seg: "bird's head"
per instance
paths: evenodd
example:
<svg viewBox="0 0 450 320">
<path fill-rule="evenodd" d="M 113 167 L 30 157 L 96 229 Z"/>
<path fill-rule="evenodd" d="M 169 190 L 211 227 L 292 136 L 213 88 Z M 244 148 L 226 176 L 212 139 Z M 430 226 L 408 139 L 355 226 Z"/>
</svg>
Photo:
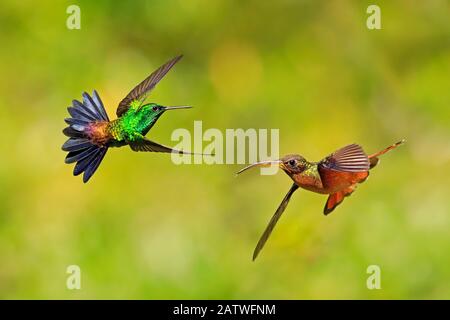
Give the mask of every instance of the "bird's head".
<svg viewBox="0 0 450 320">
<path fill-rule="evenodd" d="M 171 110 L 184 109 L 193 108 L 190 106 L 164 106 L 154 103 L 148 103 L 150 104 L 146 104 L 144 107 L 148 108 L 148 109 L 154 117 L 158 117 L 166 111 Z"/>
<path fill-rule="evenodd" d="M 273 160 L 257 162 L 246 167 L 237 172 L 237 175 L 245 171 L 254 167 L 264 167 L 277 166 L 289 175 L 300 173 L 304 171 L 306 167 L 306 159 L 299 155 L 287 155 L 277 160 Z"/>
<path fill-rule="evenodd" d="M 293 155 L 287 155 L 280 159 L 280 168 L 284 170 L 287 174 L 295 174 L 303 172 L 306 168 L 306 160 L 302 156 L 295 154 Z"/>
</svg>

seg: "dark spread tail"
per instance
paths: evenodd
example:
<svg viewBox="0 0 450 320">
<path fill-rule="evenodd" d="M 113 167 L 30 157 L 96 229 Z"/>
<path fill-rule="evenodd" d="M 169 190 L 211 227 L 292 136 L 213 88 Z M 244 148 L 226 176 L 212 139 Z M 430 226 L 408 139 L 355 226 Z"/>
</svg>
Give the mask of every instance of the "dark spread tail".
<svg viewBox="0 0 450 320">
<path fill-rule="evenodd" d="M 377 165 L 379 161 L 379 156 L 384 154 L 393 149 L 404 143 L 406 140 L 404 139 L 374 154 L 368 156 L 370 163 L 370 169 L 371 169 Z"/>
<path fill-rule="evenodd" d="M 89 180 L 98 168 L 106 153 L 108 148 L 107 146 L 100 146 L 92 143 L 89 137 L 89 130 L 91 125 L 96 122 L 100 122 L 109 121 L 107 114 L 99 97 L 95 89 L 91 98 L 88 93 L 83 93 L 83 103 L 73 99 L 73 105 L 67 109 L 72 117 L 64 120 L 69 126 L 64 129 L 63 133 L 70 138 L 63 144 L 62 149 L 68 152 L 65 161 L 67 163 L 76 163 L 73 173 L 76 176 L 84 172 L 83 179 L 85 183 Z"/>
</svg>

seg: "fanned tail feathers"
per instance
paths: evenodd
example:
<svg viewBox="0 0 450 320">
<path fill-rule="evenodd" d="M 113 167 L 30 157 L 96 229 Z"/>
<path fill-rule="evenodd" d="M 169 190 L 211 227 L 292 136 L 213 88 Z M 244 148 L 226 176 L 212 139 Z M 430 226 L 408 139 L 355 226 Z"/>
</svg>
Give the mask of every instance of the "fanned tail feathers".
<svg viewBox="0 0 450 320">
<path fill-rule="evenodd" d="M 70 138 L 63 144 L 61 149 L 68 152 L 65 161 L 67 164 L 76 162 L 73 173 L 76 176 L 84 172 L 83 179 L 85 183 L 89 180 L 98 168 L 106 153 L 108 148 L 107 146 L 100 146 L 92 143 L 89 137 L 88 131 L 92 123 L 99 122 L 109 121 L 108 117 L 101 100 L 96 91 L 94 89 L 92 97 L 87 93 L 83 93 L 83 103 L 77 100 L 73 100 L 72 106 L 67 109 L 72 118 L 66 118 L 65 121 L 69 126 L 64 129 L 63 133 Z"/>
</svg>

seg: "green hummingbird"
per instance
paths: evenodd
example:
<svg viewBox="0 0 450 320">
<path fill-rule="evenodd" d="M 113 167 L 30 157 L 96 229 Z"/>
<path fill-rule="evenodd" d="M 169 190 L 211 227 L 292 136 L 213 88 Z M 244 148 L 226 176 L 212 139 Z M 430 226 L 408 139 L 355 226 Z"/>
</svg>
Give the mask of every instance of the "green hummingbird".
<svg viewBox="0 0 450 320">
<path fill-rule="evenodd" d="M 68 152 L 64 162 L 69 164 L 76 162 L 73 173 L 76 176 L 84 172 L 83 179 L 84 184 L 89 180 L 98 168 L 109 147 L 120 147 L 128 145 L 133 151 L 192 154 L 181 150 L 176 150 L 147 139 L 145 136 L 163 113 L 169 110 L 192 108 L 188 106 L 163 106 L 156 103 L 143 103 L 150 92 L 167 73 L 182 57 L 181 55 L 172 59 L 160 67 L 134 88 L 120 102 L 116 112 L 118 118 L 110 121 L 98 93 L 94 89 L 92 97 L 86 92 L 82 93 L 83 101 L 73 100 L 72 105 L 67 109 L 71 117 L 64 120 L 69 126 L 64 129 L 63 133 L 70 138 L 62 145 L 62 150 Z"/>
</svg>

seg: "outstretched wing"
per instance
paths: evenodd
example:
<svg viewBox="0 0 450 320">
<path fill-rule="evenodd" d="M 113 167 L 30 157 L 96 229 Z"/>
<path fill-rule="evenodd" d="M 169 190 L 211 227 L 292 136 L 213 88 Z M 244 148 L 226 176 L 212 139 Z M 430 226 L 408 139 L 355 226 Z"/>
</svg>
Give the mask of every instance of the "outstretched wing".
<svg viewBox="0 0 450 320">
<path fill-rule="evenodd" d="M 181 55 L 174 58 L 163 65 L 155 71 L 132 90 L 128 94 L 119 104 L 116 113 L 118 117 L 124 114 L 130 108 L 130 104 L 136 101 L 140 103 L 144 101 L 146 97 L 149 93 L 156 85 L 167 73 L 182 57 Z"/>
<path fill-rule="evenodd" d="M 189 154 L 193 154 L 193 153 L 181 151 L 182 150 L 173 149 L 169 147 L 162 145 L 152 141 L 145 138 L 132 142 L 130 142 L 130 146 L 133 151 L 140 152 L 155 152 L 168 153 Z"/>
<path fill-rule="evenodd" d="M 370 165 L 368 157 L 363 150 L 362 147 L 356 144 L 352 144 L 344 147 L 336 151 L 318 163 L 319 168 L 332 170 L 336 171 L 347 172 L 359 172 L 368 171 Z"/>
<path fill-rule="evenodd" d="M 272 232 L 275 226 L 288 204 L 292 195 L 298 188 L 299 187 L 295 184 L 294 183 L 284 198 L 273 216 L 270 221 L 261 237 L 258 242 L 253 254 L 253 260 L 255 260 L 259 253 L 261 251 Z"/>
</svg>

